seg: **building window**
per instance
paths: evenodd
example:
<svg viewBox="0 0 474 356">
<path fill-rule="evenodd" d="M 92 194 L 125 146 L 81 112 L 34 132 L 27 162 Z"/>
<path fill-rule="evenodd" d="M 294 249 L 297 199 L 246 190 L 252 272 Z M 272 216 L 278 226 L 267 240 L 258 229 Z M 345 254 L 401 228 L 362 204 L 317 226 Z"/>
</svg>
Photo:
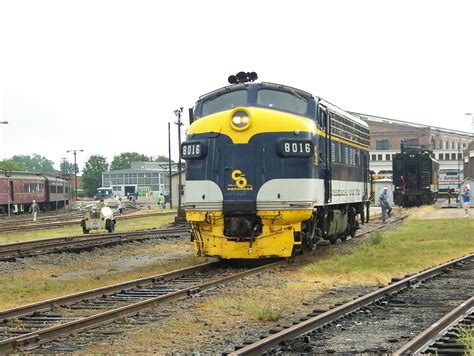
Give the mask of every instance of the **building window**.
<svg viewBox="0 0 474 356">
<path fill-rule="evenodd" d="M 442 141 L 438 140 L 440 141 L 437 141 L 436 145 L 437 149 L 442 149 Z"/>
<path fill-rule="evenodd" d="M 381 140 L 376 140 L 376 150 L 389 150 L 389 140 L 385 139 Z"/>
<path fill-rule="evenodd" d="M 443 153 L 439 153 L 439 160 L 443 160 L 444 158 L 444 157 Z"/>
<path fill-rule="evenodd" d="M 376 154 L 372 154 L 371 157 L 371 159 L 372 161 L 376 161 Z"/>
<path fill-rule="evenodd" d="M 377 160 L 382 161 L 383 160 L 382 155 L 383 154 L 378 154 L 377 156 Z"/>
<path fill-rule="evenodd" d="M 387 161 L 390 161 L 391 159 L 391 155 L 390 154 L 386 154 L 385 156 Z"/>
<path fill-rule="evenodd" d="M 451 160 L 456 160 L 456 154 L 455 153 L 451 153 Z M 448 155 L 449 157 L 449 154 Z"/>
<path fill-rule="evenodd" d="M 463 156 L 462 153 L 459 153 L 457 154 L 458 160 L 462 160 Z"/>
<path fill-rule="evenodd" d="M 416 139 L 408 139 L 403 141 L 404 145 L 407 146 L 417 146 L 419 145 L 418 140 L 418 138 L 414 138 Z"/>
</svg>

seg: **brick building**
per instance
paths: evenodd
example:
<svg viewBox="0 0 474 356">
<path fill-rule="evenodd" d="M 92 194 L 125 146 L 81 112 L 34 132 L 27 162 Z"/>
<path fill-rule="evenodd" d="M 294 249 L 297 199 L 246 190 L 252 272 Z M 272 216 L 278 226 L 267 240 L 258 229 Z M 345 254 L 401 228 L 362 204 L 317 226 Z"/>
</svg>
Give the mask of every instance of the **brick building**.
<svg viewBox="0 0 474 356">
<path fill-rule="evenodd" d="M 377 173 L 381 171 L 392 171 L 392 158 L 394 154 L 400 152 L 400 144 L 402 140 L 407 145 L 421 146 L 425 148 L 433 150 L 432 157 L 440 162 L 440 173 L 451 172 L 463 173 L 463 158 L 467 148 L 474 138 L 471 133 L 420 124 L 382 117 L 359 113 L 352 112 L 352 114 L 360 118 L 368 123 L 370 130 L 370 169 Z"/>
</svg>

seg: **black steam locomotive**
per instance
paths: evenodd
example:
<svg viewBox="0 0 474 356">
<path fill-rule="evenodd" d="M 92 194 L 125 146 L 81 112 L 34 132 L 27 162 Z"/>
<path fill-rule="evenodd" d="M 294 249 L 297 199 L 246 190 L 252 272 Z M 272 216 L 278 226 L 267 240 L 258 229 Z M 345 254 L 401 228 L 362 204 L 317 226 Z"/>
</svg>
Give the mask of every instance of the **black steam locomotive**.
<svg viewBox="0 0 474 356">
<path fill-rule="evenodd" d="M 405 207 L 410 206 L 416 206 L 434 203 L 437 199 L 439 187 L 439 164 L 436 160 L 432 158 L 432 151 L 423 148 L 408 146 L 404 146 L 402 142 L 401 147 L 401 153 L 395 154 L 393 160 L 394 203 L 397 205 Z"/>
</svg>

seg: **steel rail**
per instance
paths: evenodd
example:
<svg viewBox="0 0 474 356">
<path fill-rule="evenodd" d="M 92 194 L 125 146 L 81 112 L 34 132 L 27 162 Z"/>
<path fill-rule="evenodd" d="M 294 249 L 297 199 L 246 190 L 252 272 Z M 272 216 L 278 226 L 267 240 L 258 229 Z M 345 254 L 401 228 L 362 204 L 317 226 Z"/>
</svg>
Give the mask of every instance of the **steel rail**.
<svg viewBox="0 0 474 356">
<path fill-rule="evenodd" d="M 175 228 L 167 228 L 140 230 L 131 232 L 103 234 L 94 236 L 88 235 L 79 235 L 31 241 L 16 243 L 12 244 L 0 245 L 0 260 L 7 260 L 15 258 L 35 255 L 53 252 L 56 252 L 70 248 L 83 248 L 96 247 L 106 245 L 152 238 L 157 235 L 170 234 L 176 233 L 181 234 L 189 231 L 188 227 L 177 227 Z"/>
<path fill-rule="evenodd" d="M 23 335 L 0 341 L 0 353 L 34 348 L 40 344 L 74 332 L 98 326 L 138 312 L 142 310 L 156 305 L 165 302 L 179 298 L 209 289 L 217 285 L 226 283 L 230 281 L 242 278 L 250 274 L 253 274 L 288 262 L 284 260 L 282 261 L 274 262 L 213 281 L 203 283 L 164 295 L 152 298 L 125 306 L 73 321 L 40 330 Z M 200 266 L 216 266 L 220 264 L 218 261 Z M 93 290 L 94 295 L 102 295 L 103 291 Z M 77 300 L 76 298 L 84 298 L 84 296 L 68 297 Z M 117 291 L 124 287 L 116 285 Z M 54 303 L 50 303 L 49 308 L 59 302 Z M 16 315 L 10 313 L 7 315 Z M 153 277 L 158 279 L 158 276 Z"/>
<path fill-rule="evenodd" d="M 32 229 L 42 229 L 79 224 L 82 219 L 74 219 L 74 220 L 55 222 L 35 223 L 27 224 L 18 225 L 18 222 L 13 222 L 5 224 L 0 224 L 0 232 L 12 232 L 21 230 Z M 163 216 L 176 215 L 176 212 L 164 212 L 162 213 L 149 213 L 137 215 L 116 215 L 114 219 L 121 220 L 126 220 L 130 219 L 143 218 L 157 216 Z"/>
<path fill-rule="evenodd" d="M 394 293 L 420 281 L 431 277 L 440 273 L 445 269 L 456 264 L 473 258 L 474 254 L 470 254 L 435 267 L 431 268 L 416 275 L 408 277 L 342 305 L 290 327 L 231 353 L 229 355 L 259 355 L 273 347 L 277 346 L 282 341 L 294 339 L 310 331 L 335 320 L 344 315 L 354 311 L 375 301 L 387 294 Z"/>
<path fill-rule="evenodd" d="M 68 304 L 79 301 L 83 299 L 96 297 L 113 293 L 119 291 L 147 285 L 155 282 L 159 280 L 167 281 L 177 277 L 183 275 L 206 271 L 212 268 L 216 268 L 219 262 L 213 261 L 157 275 L 151 276 L 116 284 L 76 293 L 51 299 L 36 303 L 29 304 L 2 311 L 0 311 L 0 321 L 2 320 L 22 317 L 36 312 L 40 312 L 52 310 L 56 306 Z"/>
<path fill-rule="evenodd" d="M 37 344 L 49 341 L 66 334 L 112 321 L 125 315 L 129 315 L 143 309 L 165 301 L 177 298 L 199 291 L 211 288 L 216 285 L 240 278 L 244 276 L 287 263 L 287 260 L 283 260 L 252 269 L 232 276 L 226 277 L 218 281 L 213 281 L 181 290 L 177 292 L 173 292 L 168 295 L 153 298 L 123 307 L 112 310 L 78 320 L 47 328 L 20 336 L 1 341 L 0 344 L 0 352 L 5 352 L 32 347 L 33 344 Z M 0 312 L 0 320 L 19 318 L 25 316 L 38 312 L 49 311 L 58 306 L 72 303 L 86 299 L 106 295 L 125 290 L 132 289 L 136 287 L 148 285 L 158 280 L 166 280 L 174 278 L 185 270 L 189 275 L 194 268 L 212 268 L 208 266 L 217 266 L 219 262 L 212 262 L 210 263 L 161 275 L 149 277 L 110 286 L 82 292 L 52 299 L 15 308 Z M 386 226 L 382 225 L 360 235 L 361 236 L 370 233 Z M 402 217 L 393 222 L 406 218 Z"/>
<path fill-rule="evenodd" d="M 393 355 L 412 354 L 418 354 L 422 352 L 440 337 L 466 316 L 473 312 L 474 304 L 474 297 L 471 297 L 443 317 L 402 347 L 393 353 Z"/>
</svg>

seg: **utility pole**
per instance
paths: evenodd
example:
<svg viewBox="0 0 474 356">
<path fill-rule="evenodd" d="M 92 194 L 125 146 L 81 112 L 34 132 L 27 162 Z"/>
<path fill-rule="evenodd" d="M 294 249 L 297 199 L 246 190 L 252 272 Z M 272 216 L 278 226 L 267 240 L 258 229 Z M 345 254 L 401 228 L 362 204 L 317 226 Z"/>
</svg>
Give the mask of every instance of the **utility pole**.
<svg viewBox="0 0 474 356">
<path fill-rule="evenodd" d="M 63 162 L 63 178 L 67 180 L 68 184 L 67 189 L 68 187 L 68 197 L 70 201 L 70 194 L 69 177 L 67 176 L 67 172 L 66 167 L 67 159 L 66 157 L 62 157 L 61 159 Z M 65 198 L 64 199 L 63 206 L 64 208 L 64 212 L 66 212 L 66 198 Z M 66 187 L 67 186 L 63 186 L 63 196 L 65 197 L 65 194 L 64 195 Z"/>
<path fill-rule="evenodd" d="M 181 115 L 183 111 L 183 107 L 179 107 L 181 108 L 174 110 L 174 114 L 176 115 L 177 119 L 178 120 L 174 123 L 178 126 L 178 137 L 179 149 L 178 170 L 178 177 L 179 181 L 178 186 L 178 216 L 180 215 L 181 205 L 181 193 L 182 187 L 181 166 L 181 126 L 183 126 L 183 124 L 181 120 Z"/>
<path fill-rule="evenodd" d="M 68 152 L 66 153 L 73 152 L 74 156 L 74 167 L 75 185 L 75 201 L 77 202 L 77 195 L 78 190 L 77 185 L 77 166 L 76 159 L 77 151 L 81 152 L 85 152 L 84 151 L 83 149 L 72 149 L 74 150 L 69 150 L 65 151 Z"/>
<path fill-rule="evenodd" d="M 7 178 L 7 185 L 8 203 L 8 216 L 10 219 L 11 215 L 11 206 L 10 208 L 11 202 L 11 195 L 10 182 L 10 178 L 12 174 L 11 171 L 11 169 L 4 169 L 4 173 Z"/>
<path fill-rule="evenodd" d="M 170 122 L 168 122 L 168 139 L 169 157 L 168 161 L 169 167 L 169 195 L 170 205 L 170 209 L 172 209 L 172 173 L 171 154 L 171 143 Z"/>
</svg>

